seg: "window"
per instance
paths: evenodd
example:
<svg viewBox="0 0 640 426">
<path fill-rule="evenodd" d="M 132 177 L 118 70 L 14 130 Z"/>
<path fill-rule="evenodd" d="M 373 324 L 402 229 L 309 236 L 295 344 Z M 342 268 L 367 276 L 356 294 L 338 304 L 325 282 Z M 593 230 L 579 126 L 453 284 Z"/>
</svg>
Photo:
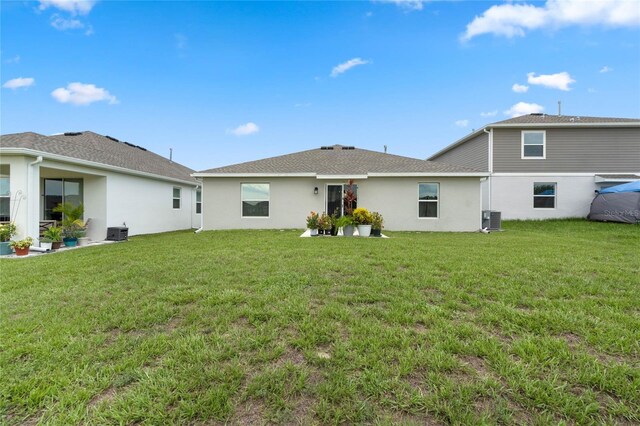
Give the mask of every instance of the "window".
<svg viewBox="0 0 640 426">
<path fill-rule="evenodd" d="M 242 217 L 269 217 L 269 209 L 270 187 L 270 183 L 243 183 L 241 187 L 242 213 Z"/>
<path fill-rule="evenodd" d="M 546 131 L 522 131 L 522 159 L 544 159 L 546 155 L 545 145 L 546 139 Z"/>
<path fill-rule="evenodd" d="M 557 183 L 547 183 L 535 182 L 533 192 L 533 204 L 534 208 L 546 208 L 551 209 L 555 208 L 556 188 Z"/>
<path fill-rule="evenodd" d="M 439 202 L 439 183 L 420 183 L 419 186 L 418 215 L 419 218 L 438 218 Z"/>
<path fill-rule="evenodd" d="M 52 211 L 61 203 L 70 203 L 75 206 L 83 203 L 83 179 L 53 179 L 45 178 L 42 182 L 42 220 L 62 220 L 62 213 Z"/>
<path fill-rule="evenodd" d="M 0 165 L 0 221 L 10 221 L 10 165 Z"/>
<path fill-rule="evenodd" d="M 201 214 L 202 210 L 202 193 L 200 188 L 196 189 L 196 214 Z"/>
<path fill-rule="evenodd" d="M 180 209 L 181 207 L 181 188 L 179 187 L 174 187 L 173 190 L 173 209 Z"/>
</svg>

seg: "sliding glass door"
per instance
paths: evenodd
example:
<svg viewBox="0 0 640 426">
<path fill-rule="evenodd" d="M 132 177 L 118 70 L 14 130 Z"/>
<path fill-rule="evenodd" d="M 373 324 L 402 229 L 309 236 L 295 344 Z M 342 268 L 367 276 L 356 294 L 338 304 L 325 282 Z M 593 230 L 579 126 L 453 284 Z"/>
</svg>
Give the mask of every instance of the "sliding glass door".
<svg viewBox="0 0 640 426">
<path fill-rule="evenodd" d="M 49 179 L 43 179 L 42 191 L 42 220 L 56 220 L 60 221 L 62 218 L 62 214 L 58 212 L 53 212 L 53 210 L 58 204 L 68 202 L 76 206 L 83 202 L 83 179 Z"/>
<path fill-rule="evenodd" d="M 344 198 L 348 185 L 344 184 L 328 184 L 326 187 L 326 213 L 330 215 L 335 213 L 337 217 L 342 216 L 345 212 Z M 357 196 L 357 185 L 353 184 L 353 190 Z M 357 206 L 357 198 L 352 204 L 354 210 Z"/>
</svg>

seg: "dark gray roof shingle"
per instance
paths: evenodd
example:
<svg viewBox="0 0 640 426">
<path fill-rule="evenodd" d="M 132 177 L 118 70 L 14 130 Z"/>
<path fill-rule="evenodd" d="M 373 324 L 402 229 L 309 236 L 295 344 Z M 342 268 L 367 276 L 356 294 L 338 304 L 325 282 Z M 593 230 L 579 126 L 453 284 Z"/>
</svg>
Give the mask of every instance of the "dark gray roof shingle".
<svg viewBox="0 0 640 426">
<path fill-rule="evenodd" d="M 60 135 L 46 136 L 31 132 L 9 134 L 0 136 L 0 148 L 23 148 L 103 164 L 156 175 L 173 179 L 188 181 L 195 181 L 190 175 L 194 171 L 178 163 L 170 161 L 163 157 L 150 151 L 143 150 L 89 131 L 85 131 L 75 135 Z"/>
<path fill-rule="evenodd" d="M 583 123 L 587 124 L 594 123 L 640 123 L 640 119 L 634 118 L 598 117 L 583 116 L 559 115 L 535 114 L 529 114 L 493 123 L 491 125 L 508 124 L 564 124 Z"/>
<path fill-rule="evenodd" d="M 441 163 L 356 148 L 346 149 L 338 144 L 326 149 L 319 148 L 265 159 L 205 170 L 198 173 L 227 174 L 256 174 L 263 173 L 267 174 L 284 173 L 312 173 L 320 175 L 363 175 L 369 173 L 469 173 L 479 172 L 478 170 Z"/>
</svg>

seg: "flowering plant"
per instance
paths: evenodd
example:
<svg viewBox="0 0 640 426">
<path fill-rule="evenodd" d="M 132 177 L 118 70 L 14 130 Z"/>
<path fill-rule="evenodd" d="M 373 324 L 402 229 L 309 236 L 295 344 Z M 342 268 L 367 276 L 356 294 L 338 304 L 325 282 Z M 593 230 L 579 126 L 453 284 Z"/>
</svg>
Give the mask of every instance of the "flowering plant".
<svg viewBox="0 0 640 426">
<path fill-rule="evenodd" d="M 30 237 L 28 237 L 22 240 L 16 240 L 18 241 L 13 240 L 9 243 L 9 247 L 13 248 L 14 249 L 24 249 L 29 248 L 33 243 L 33 239 Z"/>
<path fill-rule="evenodd" d="M 307 216 L 306 220 L 306 224 L 308 229 L 318 229 L 319 223 L 319 217 L 318 213 L 312 211 L 311 210 L 310 215 Z"/>
<path fill-rule="evenodd" d="M 327 215 L 324 211 L 320 216 L 318 221 L 318 225 L 320 229 L 327 231 L 327 230 L 331 230 L 333 223 L 331 216 Z"/>
</svg>

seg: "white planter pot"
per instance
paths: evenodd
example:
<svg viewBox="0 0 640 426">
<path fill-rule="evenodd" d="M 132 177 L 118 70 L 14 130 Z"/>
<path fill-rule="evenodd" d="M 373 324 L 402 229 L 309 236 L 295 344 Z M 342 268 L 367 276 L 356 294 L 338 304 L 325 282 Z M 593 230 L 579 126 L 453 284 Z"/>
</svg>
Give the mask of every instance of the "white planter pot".
<svg viewBox="0 0 640 426">
<path fill-rule="evenodd" d="M 88 244 L 90 240 L 88 237 L 80 237 L 82 238 L 78 238 L 78 246 L 84 246 L 88 245 Z"/>
<path fill-rule="evenodd" d="M 52 248 L 52 243 L 50 242 L 40 242 L 40 248 L 47 250 L 51 250 Z"/>
<path fill-rule="evenodd" d="M 318 234 L 318 229 L 310 229 L 310 236 L 317 236 Z"/>
<path fill-rule="evenodd" d="M 371 232 L 371 225 L 359 225 L 357 226 L 358 232 L 360 237 L 369 237 Z"/>
</svg>

